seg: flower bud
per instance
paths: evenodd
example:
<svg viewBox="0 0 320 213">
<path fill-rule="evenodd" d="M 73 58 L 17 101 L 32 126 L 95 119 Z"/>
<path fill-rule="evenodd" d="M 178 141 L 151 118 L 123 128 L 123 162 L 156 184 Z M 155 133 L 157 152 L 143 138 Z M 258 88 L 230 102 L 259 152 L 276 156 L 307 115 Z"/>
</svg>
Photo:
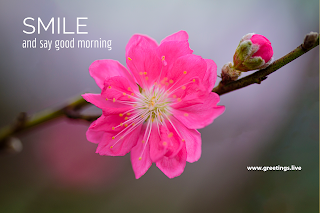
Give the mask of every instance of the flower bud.
<svg viewBox="0 0 320 213">
<path fill-rule="evenodd" d="M 234 69 L 244 72 L 247 71 L 266 68 L 265 67 L 269 66 L 272 60 L 273 53 L 273 49 L 269 40 L 265 37 L 259 34 L 249 33 L 242 38 L 237 48 L 233 57 Z"/>
<path fill-rule="evenodd" d="M 233 68 L 233 66 L 231 62 L 230 62 L 226 64 L 222 67 L 221 75 L 222 81 L 225 82 L 233 81 L 237 80 L 241 73 L 241 72 Z"/>
</svg>

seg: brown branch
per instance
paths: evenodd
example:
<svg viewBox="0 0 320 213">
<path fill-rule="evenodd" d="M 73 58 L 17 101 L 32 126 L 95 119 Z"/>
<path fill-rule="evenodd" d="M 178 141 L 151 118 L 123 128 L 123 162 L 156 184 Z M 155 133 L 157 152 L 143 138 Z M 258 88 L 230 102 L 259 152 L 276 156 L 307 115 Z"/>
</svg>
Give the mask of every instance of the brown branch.
<svg viewBox="0 0 320 213">
<path fill-rule="evenodd" d="M 258 71 L 241 79 L 224 84 L 223 82 L 220 82 L 218 86 L 214 88 L 213 88 L 212 92 L 214 92 L 220 95 L 226 94 L 227 93 L 247 86 L 255 83 L 259 84 L 264 80 L 266 79 L 268 75 L 274 72 L 292 61 L 297 58 L 319 45 L 319 40 L 318 33 L 314 33 L 310 32 L 305 38 L 303 44 L 302 44 L 292 51 L 286 55 L 273 62 L 271 65 L 264 69 Z"/>
<path fill-rule="evenodd" d="M 83 107 L 90 104 L 86 101 L 80 96 L 75 99 L 67 104 L 63 107 L 56 109 L 47 109 L 43 111 L 36 113 L 29 118 L 26 113 L 20 113 L 18 117 L 14 123 L 6 126 L 0 129 L 0 150 L 9 148 L 14 149 L 19 149 L 19 140 L 13 137 L 15 135 L 21 132 L 49 121 L 62 117 L 67 117 L 71 119 L 75 119 L 87 121 L 92 121 L 96 120 L 100 116 L 95 116 L 81 115 L 79 112 Z M 251 84 L 256 83 L 260 84 L 264 80 L 266 79 L 268 75 L 295 59 L 304 54 L 313 48 L 319 45 L 319 39 L 317 33 L 309 33 L 305 38 L 304 43 L 288 54 L 277 60 L 270 65 L 266 68 L 258 71 L 248 76 L 233 82 L 229 83 L 224 83 L 220 82 L 218 86 L 213 89 L 212 92 L 215 92 L 220 95 L 242 88 Z"/>
<path fill-rule="evenodd" d="M 49 121 L 62 117 L 68 117 L 66 118 L 88 121 L 90 122 L 95 120 L 100 116 L 81 115 L 79 112 L 84 106 L 89 104 L 81 96 L 68 103 L 64 106 L 60 108 L 56 109 L 47 109 L 37 113 L 29 117 L 26 113 L 20 113 L 14 123 L 6 126 L 0 129 L 0 149 L 3 149 L 7 147 L 11 140 L 11 137 L 16 134 Z"/>
</svg>

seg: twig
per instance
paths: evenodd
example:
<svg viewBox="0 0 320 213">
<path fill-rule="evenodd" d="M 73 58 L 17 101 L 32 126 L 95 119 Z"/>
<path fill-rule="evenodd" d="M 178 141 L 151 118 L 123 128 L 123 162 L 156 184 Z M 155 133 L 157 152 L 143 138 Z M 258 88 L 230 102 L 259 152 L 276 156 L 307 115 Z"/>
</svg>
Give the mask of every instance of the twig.
<svg viewBox="0 0 320 213">
<path fill-rule="evenodd" d="M 5 140 L 11 136 L 41 124 L 48 121 L 61 117 L 67 117 L 72 119 L 76 119 L 88 121 L 92 121 L 96 120 L 99 116 L 95 116 L 81 115 L 79 112 L 84 106 L 89 104 L 80 96 L 75 99 L 63 107 L 56 109 L 47 109 L 43 111 L 36 113 L 29 118 L 26 113 L 20 113 L 18 117 L 14 123 L 6 126 L 0 129 L 0 149 L 6 146 L 4 144 L 9 140 Z"/>
<path fill-rule="evenodd" d="M 80 96 L 75 99 L 63 107 L 56 109 L 47 109 L 28 117 L 26 113 L 20 113 L 17 119 L 13 124 L 3 127 L 0 131 L 0 150 L 12 145 L 12 139 L 14 135 L 21 132 L 44 123 L 51 120 L 62 117 L 68 117 L 68 118 L 81 120 L 90 121 L 96 120 L 99 116 L 95 116 L 81 115 L 79 112 L 83 107 L 90 104 L 86 101 Z M 242 88 L 251 84 L 256 83 L 260 84 L 264 80 L 266 79 L 268 75 L 294 60 L 295 59 L 304 54 L 313 48 L 319 45 L 319 39 L 317 33 L 309 33 L 305 38 L 304 43 L 288 54 L 277 60 L 272 63 L 271 65 L 264 69 L 258 71 L 248 76 L 232 82 L 230 83 L 224 84 L 220 82 L 218 86 L 213 89 L 212 92 L 216 92 L 217 94 L 222 95 L 235 90 Z"/>
<path fill-rule="evenodd" d="M 319 45 L 319 38 L 317 33 L 309 33 L 305 38 L 303 44 L 302 44 L 292 51 L 286 55 L 273 62 L 271 65 L 264 69 L 258 71 L 252 74 L 238 80 L 230 82 L 231 83 L 223 84 L 221 81 L 217 87 L 213 88 L 212 92 L 214 92 L 220 95 L 226 94 L 227 93 L 247 86 L 255 83 L 259 84 L 268 77 L 266 76 L 270 74 L 271 74 L 285 65 L 309 51 L 315 47 Z"/>
</svg>

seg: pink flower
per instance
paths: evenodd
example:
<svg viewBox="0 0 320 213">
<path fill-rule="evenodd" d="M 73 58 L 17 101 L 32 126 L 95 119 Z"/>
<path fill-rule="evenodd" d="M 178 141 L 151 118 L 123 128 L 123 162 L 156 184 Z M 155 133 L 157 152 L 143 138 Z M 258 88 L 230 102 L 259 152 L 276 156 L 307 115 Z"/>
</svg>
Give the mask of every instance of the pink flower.
<svg viewBox="0 0 320 213">
<path fill-rule="evenodd" d="M 273 49 L 271 43 L 267 38 L 259 34 L 249 33 L 242 38 L 237 48 L 233 58 L 234 65 L 233 68 L 240 71 L 247 71 L 259 69 L 262 69 L 270 65 L 271 61 L 272 63 Z"/>
<path fill-rule="evenodd" d="M 101 94 L 83 94 L 84 99 L 102 109 L 103 113 L 100 118 L 93 122 L 87 132 L 87 140 L 98 144 L 96 152 L 101 155 L 122 156 L 131 151 L 132 166 L 137 180 L 145 173 L 154 161 L 160 170 L 170 178 L 178 176 L 183 172 L 187 161 L 194 162 L 200 158 L 201 152 L 201 139 L 200 134 L 196 129 L 204 127 L 212 123 L 214 119 L 223 113 L 225 106 L 217 106 L 220 97 L 212 91 L 216 78 L 216 64 L 211 59 L 204 59 L 197 55 L 193 55 L 188 42 L 188 34 L 183 30 L 167 37 L 158 45 L 153 39 L 143 35 L 133 35 L 126 47 L 126 59 L 128 70 L 117 61 L 111 60 L 98 60 L 92 63 L 89 69 L 91 75 L 101 89 Z"/>
</svg>

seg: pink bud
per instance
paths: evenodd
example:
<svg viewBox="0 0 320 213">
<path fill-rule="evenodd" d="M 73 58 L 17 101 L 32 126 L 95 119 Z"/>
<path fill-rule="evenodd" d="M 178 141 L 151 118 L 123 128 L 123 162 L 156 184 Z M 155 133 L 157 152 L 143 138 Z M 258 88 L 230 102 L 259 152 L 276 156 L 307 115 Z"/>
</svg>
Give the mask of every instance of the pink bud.
<svg viewBox="0 0 320 213">
<path fill-rule="evenodd" d="M 251 38 L 250 40 L 252 41 L 253 45 L 258 45 L 259 47 L 258 51 L 252 55 L 252 57 L 259 56 L 266 62 L 268 62 L 272 59 L 273 53 L 273 49 L 271 45 L 271 43 L 267 38 L 262 35 L 256 34 L 254 34 Z"/>
<path fill-rule="evenodd" d="M 237 48 L 233 58 L 234 68 L 240 71 L 247 71 L 265 68 L 271 63 L 273 54 L 273 49 L 270 42 L 267 38 L 263 36 L 258 34 L 251 33 L 244 36 L 241 40 Z"/>
</svg>

